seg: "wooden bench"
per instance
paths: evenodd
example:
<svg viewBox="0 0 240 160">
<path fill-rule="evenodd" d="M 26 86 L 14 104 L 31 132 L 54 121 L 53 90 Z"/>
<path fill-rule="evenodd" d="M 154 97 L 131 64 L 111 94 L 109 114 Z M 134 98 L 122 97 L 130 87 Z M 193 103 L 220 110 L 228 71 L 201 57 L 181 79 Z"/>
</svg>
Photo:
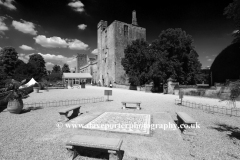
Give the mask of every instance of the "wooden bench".
<svg viewBox="0 0 240 160">
<path fill-rule="evenodd" d="M 137 109 L 140 110 L 141 109 L 140 106 L 141 102 L 136 102 L 128 101 L 127 101 L 120 102 L 123 104 L 123 108 L 121 109 L 126 109 L 127 108 L 126 104 L 136 104 Z M 131 108 L 131 107 L 130 106 L 130 108 Z"/>
<path fill-rule="evenodd" d="M 59 111 L 60 117 L 59 121 L 65 122 L 69 120 L 68 115 L 69 112 L 72 111 L 73 111 L 72 115 L 70 116 L 77 117 L 78 116 L 80 112 L 79 111 L 81 106 L 77 105 L 72 106 L 67 108 L 65 108 Z"/>
<path fill-rule="evenodd" d="M 66 147 L 68 151 L 69 155 L 69 160 L 73 160 L 77 155 L 76 147 L 85 147 L 99 149 L 103 149 L 108 150 L 109 156 L 109 160 L 121 160 L 122 158 L 122 156 L 120 152 L 120 148 L 122 144 L 122 139 L 114 138 L 108 138 L 92 136 L 76 135 L 74 135 L 74 136 L 68 139 L 66 143 Z"/>
<path fill-rule="evenodd" d="M 178 123 L 178 127 L 179 126 L 183 124 L 189 126 L 185 128 L 179 128 L 181 129 L 185 129 L 184 132 L 185 134 L 192 133 L 194 134 L 195 133 L 195 129 L 197 121 L 190 116 L 184 112 L 177 112 Z"/>
</svg>

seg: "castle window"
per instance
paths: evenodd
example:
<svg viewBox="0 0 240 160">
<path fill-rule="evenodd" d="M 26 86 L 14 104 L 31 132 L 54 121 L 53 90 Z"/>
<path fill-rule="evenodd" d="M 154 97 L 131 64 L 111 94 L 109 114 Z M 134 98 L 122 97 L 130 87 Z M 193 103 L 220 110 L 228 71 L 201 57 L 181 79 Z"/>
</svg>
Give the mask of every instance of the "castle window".
<svg viewBox="0 0 240 160">
<path fill-rule="evenodd" d="M 128 34 L 128 26 L 126 25 L 124 25 L 124 36 L 127 36 Z"/>
</svg>

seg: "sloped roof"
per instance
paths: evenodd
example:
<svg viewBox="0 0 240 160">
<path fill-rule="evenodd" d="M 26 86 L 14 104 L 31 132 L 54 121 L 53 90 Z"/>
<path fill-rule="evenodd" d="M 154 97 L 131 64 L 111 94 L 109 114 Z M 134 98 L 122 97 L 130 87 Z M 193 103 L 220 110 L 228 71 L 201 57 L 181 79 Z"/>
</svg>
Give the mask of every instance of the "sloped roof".
<svg viewBox="0 0 240 160">
<path fill-rule="evenodd" d="M 61 77 L 66 78 L 92 78 L 92 77 L 90 73 L 63 73 L 63 76 Z"/>
</svg>

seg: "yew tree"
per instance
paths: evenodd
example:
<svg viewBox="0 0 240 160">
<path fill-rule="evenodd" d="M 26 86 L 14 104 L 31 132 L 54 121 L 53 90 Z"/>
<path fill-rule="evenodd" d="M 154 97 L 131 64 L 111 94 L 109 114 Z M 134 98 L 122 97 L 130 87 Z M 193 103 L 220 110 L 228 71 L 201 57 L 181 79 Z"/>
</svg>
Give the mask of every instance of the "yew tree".
<svg viewBox="0 0 240 160">
<path fill-rule="evenodd" d="M 124 49 L 125 56 L 122 60 L 121 63 L 125 71 L 129 78 L 129 83 L 133 85 L 143 85 L 148 82 L 149 82 L 149 69 L 151 65 L 149 60 L 148 62 L 149 55 L 148 48 L 149 44 L 147 42 L 142 39 L 138 39 L 134 41 L 132 41 L 132 44 L 127 46 L 125 50 Z"/>
</svg>

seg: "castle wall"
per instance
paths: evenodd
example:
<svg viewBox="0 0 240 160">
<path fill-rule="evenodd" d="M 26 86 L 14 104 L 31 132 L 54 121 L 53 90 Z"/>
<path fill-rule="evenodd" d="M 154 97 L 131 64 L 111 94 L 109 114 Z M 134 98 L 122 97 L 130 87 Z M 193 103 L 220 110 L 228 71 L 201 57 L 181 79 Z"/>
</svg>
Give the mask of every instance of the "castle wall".
<svg viewBox="0 0 240 160">
<path fill-rule="evenodd" d="M 103 29 L 103 27 L 99 26 L 98 31 L 98 49 L 99 53 L 98 58 L 98 76 L 100 81 L 102 85 L 107 85 L 107 86 L 114 81 L 115 81 L 115 69 L 114 65 L 115 59 L 115 36 L 114 37 L 115 33 L 114 24 L 109 25 L 111 26 L 106 27 L 106 24 Z M 101 20 L 100 23 L 102 22 Z"/>
<path fill-rule="evenodd" d="M 91 65 L 91 73 L 93 81 L 93 83 L 96 82 L 97 84 L 98 80 L 98 77 L 97 72 L 98 74 L 97 70 L 98 64 L 97 66 L 97 61 L 93 61 Z"/>
<path fill-rule="evenodd" d="M 115 38 L 115 45 L 116 67 L 116 73 L 115 71 L 116 80 L 115 78 L 116 83 L 121 84 L 126 84 L 127 82 L 127 77 L 124 70 L 122 65 L 121 64 L 122 57 L 123 59 L 124 57 L 124 49 L 128 46 L 126 45 L 131 45 L 132 41 L 134 40 L 144 38 L 142 39 L 146 40 L 146 30 L 147 29 L 136 26 L 133 26 L 133 25 L 117 21 L 114 21 L 115 25 L 115 31 L 116 29 Z M 125 29 L 124 31 L 124 27 L 126 28 L 127 25 L 127 30 Z"/>
</svg>

